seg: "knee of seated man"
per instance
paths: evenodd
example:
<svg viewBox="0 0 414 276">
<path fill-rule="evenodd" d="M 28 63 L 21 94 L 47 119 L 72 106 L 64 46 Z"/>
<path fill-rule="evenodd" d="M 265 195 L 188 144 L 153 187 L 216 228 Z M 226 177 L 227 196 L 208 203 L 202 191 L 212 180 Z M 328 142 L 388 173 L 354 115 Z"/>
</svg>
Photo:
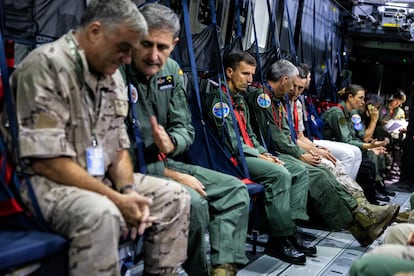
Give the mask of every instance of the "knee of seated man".
<svg viewBox="0 0 414 276">
<path fill-rule="evenodd" d="M 235 200 L 235 204 L 244 204 L 249 207 L 250 198 L 248 190 L 245 183 L 239 179 L 235 177 L 232 176 L 222 182 L 226 185 L 232 187 L 231 192 L 230 192 L 232 196 L 232 200 L 238 199 L 237 202 Z"/>
<path fill-rule="evenodd" d="M 191 198 L 191 206 L 190 215 L 191 229 L 199 228 L 203 228 L 204 225 L 208 225 L 209 219 L 209 210 L 208 201 L 204 198 L 200 196 L 197 192 L 194 193 L 190 192 Z"/>
<path fill-rule="evenodd" d="M 119 229 L 120 223 L 124 223 L 123 217 L 120 211 L 112 201 L 106 197 L 96 194 L 91 193 L 87 196 L 83 198 L 83 203 L 79 204 L 79 208 L 78 213 L 79 217 L 82 217 L 83 227 L 93 227 L 97 223 L 104 221 L 102 220 L 110 221 Z"/>
<path fill-rule="evenodd" d="M 96 207 L 93 212 L 97 212 L 96 213 L 95 215 L 99 216 L 103 214 L 104 213 L 109 213 L 113 215 L 113 216 L 117 216 L 121 215 L 120 211 L 115 204 L 115 203 L 106 197 L 102 197 L 101 199 L 94 202 L 94 204 Z"/>
<path fill-rule="evenodd" d="M 274 170 L 271 172 L 273 176 L 275 176 L 281 181 L 286 182 L 290 182 L 292 177 L 290 172 L 286 169 L 286 167 L 274 164 Z"/>
</svg>

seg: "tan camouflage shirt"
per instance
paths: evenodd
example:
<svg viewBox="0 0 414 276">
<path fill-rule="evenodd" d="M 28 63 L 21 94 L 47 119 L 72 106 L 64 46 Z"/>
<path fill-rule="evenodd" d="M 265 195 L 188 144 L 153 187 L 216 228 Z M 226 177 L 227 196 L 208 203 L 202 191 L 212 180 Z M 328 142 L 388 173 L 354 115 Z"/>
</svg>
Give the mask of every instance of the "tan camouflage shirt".
<svg viewBox="0 0 414 276">
<path fill-rule="evenodd" d="M 128 100 L 124 88 L 123 80 L 118 72 L 111 76 L 98 76 L 89 72 L 88 65 L 83 50 L 79 49 L 71 30 L 57 41 L 40 47 L 32 51 L 29 55 L 16 69 L 11 77 L 11 87 L 16 96 L 16 100 L 19 129 L 19 138 L 21 158 L 46 158 L 62 156 L 72 157 L 79 164 L 85 168 L 86 161 L 85 152 L 87 147 L 91 146 L 93 137 L 95 136 L 99 145 L 104 147 L 105 171 L 115 158 L 118 150 L 130 148 L 129 139 L 125 129 L 124 120 L 128 110 Z"/>
</svg>

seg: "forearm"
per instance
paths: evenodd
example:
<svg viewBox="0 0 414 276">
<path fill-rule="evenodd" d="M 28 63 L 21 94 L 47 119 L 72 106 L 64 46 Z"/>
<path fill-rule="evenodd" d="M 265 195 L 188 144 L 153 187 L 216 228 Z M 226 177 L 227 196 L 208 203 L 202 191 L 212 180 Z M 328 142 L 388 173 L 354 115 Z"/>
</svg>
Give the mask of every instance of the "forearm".
<svg viewBox="0 0 414 276">
<path fill-rule="evenodd" d="M 122 150 L 118 152 L 118 157 L 116 161 L 112 163 L 108 170 L 108 176 L 114 185 L 116 186 L 117 190 L 119 190 L 127 184 L 134 184 L 133 173 L 133 168 L 129 153 L 127 150 Z"/>
<path fill-rule="evenodd" d="M 311 145 L 302 140 L 298 139 L 297 141 L 297 145 L 301 148 L 307 152 L 309 152 L 317 149 L 315 145 Z"/>
<path fill-rule="evenodd" d="M 298 145 L 300 147 L 307 152 L 311 151 L 313 149 L 311 148 L 310 148 L 308 144 L 303 141 L 299 139 L 296 142 Z"/>
<path fill-rule="evenodd" d="M 367 150 L 373 148 L 375 148 L 370 144 L 372 143 L 363 143 L 361 148 L 365 150 Z"/>
<path fill-rule="evenodd" d="M 310 152 L 312 150 L 316 150 L 317 146 L 305 136 L 304 136 L 302 132 L 301 131 L 298 135 L 297 144 L 303 149 L 308 152 Z"/>
<path fill-rule="evenodd" d="M 56 157 L 58 158 L 42 159 L 38 159 L 32 160 L 32 169 L 34 173 L 42 176 L 55 182 L 63 185 L 72 186 L 98 193 L 106 196 L 116 203 L 119 199 L 119 194 L 115 191 L 92 176 L 88 174 L 88 172 L 69 157 Z"/>
<path fill-rule="evenodd" d="M 178 182 L 180 182 L 180 177 L 181 173 L 170 169 L 169 168 L 165 168 L 164 171 L 164 176 L 172 179 Z"/>
<path fill-rule="evenodd" d="M 371 140 L 375 130 L 377 121 L 375 121 L 371 120 L 368 126 L 365 131 L 364 140 L 364 142 L 369 142 Z"/>
</svg>

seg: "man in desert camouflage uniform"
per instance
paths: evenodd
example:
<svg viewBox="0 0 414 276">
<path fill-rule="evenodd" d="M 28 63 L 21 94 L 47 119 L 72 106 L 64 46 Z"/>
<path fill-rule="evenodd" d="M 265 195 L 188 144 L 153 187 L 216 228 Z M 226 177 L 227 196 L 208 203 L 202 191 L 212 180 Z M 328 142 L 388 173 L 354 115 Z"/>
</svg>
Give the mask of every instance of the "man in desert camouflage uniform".
<svg viewBox="0 0 414 276">
<path fill-rule="evenodd" d="M 146 22 L 136 6 L 130 0 L 114 0 L 102 1 L 94 0 L 89 3 L 78 29 L 70 31 L 57 41 L 37 48 L 19 65 L 11 77 L 11 85 L 16 98 L 21 156 L 28 165 L 30 179 L 46 221 L 52 230 L 70 239 L 69 258 L 70 275 L 119 275 L 118 244 L 121 234 L 127 234 L 129 228 L 132 238 L 148 229 L 144 249 L 144 272 L 148 274 L 164 275 L 175 274 L 186 258 L 189 218 L 189 194 L 177 183 L 139 174 L 134 174 L 128 151 L 130 145 L 124 122 L 128 107 L 123 81 L 117 69 L 120 65 L 131 61 L 131 50 L 147 32 Z M 28 201 L 27 186 L 22 186 L 22 197 Z"/>
</svg>

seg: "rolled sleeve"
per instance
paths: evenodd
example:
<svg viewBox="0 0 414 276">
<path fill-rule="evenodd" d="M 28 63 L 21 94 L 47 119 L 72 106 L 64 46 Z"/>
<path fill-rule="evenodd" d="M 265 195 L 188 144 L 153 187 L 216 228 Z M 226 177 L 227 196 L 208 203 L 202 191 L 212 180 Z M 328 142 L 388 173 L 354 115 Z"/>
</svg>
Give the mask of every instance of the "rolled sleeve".
<svg viewBox="0 0 414 276">
<path fill-rule="evenodd" d="M 64 130 L 60 129 L 33 129 L 21 128 L 20 131 L 19 144 L 20 142 L 20 150 L 21 158 L 35 157 L 40 158 L 48 158 L 60 156 L 68 156 L 72 157 L 76 155 L 75 151 L 67 141 L 65 135 Z"/>
</svg>

